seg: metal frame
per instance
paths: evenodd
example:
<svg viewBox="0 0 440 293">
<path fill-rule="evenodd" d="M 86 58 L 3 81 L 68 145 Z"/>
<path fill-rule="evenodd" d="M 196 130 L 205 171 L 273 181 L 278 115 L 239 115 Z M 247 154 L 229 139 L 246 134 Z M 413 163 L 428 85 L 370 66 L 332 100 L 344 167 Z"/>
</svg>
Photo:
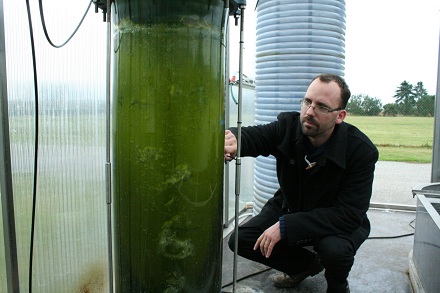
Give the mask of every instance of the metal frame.
<svg viewBox="0 0 440 293">
<path fill-rule="evenodd" d="M 432 161 L 431 182 L 440 182 L 440 133 L 439 135 L 440 129 L 440 108 L 439 110 L 440 104 L 440 36 L 439 39 L 439 54 L 438 61 L 437 84 L 436 95 L 435 108 L 435 112 L 434 116 L 435 120 L 434 129 L 433 150 Z"/>
<path fill-rule="evenodd" d="M 112 0 L 107 0 L 107 7 L 104 13 L 104 21 L 106 21 L 107 27 L 107 38 L 106 71 L 106 158 L 105 167 L 106 189 L 107 219 L 107 235 L 108 257 L 109 292 L 114 292 L 113 263 L 113 249 L 112 216 L 112 198 L 111 163 L 111 71 L 111 31 L 112 31 L 111 24 L 111 10 Z"/>
<path fill-rule="evenodd" d="M 237 146 L 236 161 L 235 184 L 235 212 L 234 219 L 235 217 L 234 236 L 234 246 L 233 269 L 233 293 L 236 289 L 237 278 L 238 240 L 239 212 L 239 200 L 241 184 L 241 137 L 242 115 L 242 98 L 243 76 L 243 66 L 244 32 L 244 11 L 246 7 L 246 0 L 241 0 L 237 1 L 233 1 L 234 9 L 232 12 L 230 7 L 231 14 L 233 14 L 238 25 L 238 16 L 240 19 L 240 28 L 239 51 L 239 79 L 238 102 L 237 131 Z"/>
<path fill-rule="evenodd" d="M 7 82 L 6 65 L 5 33 L 4 22 L 3 1 L 0 0 L 0 113 L 1 117 L 0 128 L 0 162 L 3 162 L 0 169 L 1 202 L 3 218 L 3 227 L 5 250 L 7 285 L 7 289 L 9 293 L 20 292 L 16 239 L 15 222 L 12 179 L 9 127 Z"/>
</svg>

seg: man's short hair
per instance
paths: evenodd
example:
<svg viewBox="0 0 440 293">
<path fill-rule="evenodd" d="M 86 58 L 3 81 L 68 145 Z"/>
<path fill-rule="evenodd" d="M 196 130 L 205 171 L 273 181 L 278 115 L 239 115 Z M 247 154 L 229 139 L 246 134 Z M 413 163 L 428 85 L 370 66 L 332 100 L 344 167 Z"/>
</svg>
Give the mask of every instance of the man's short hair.
<svg viewBox="0 0 440 293">
<path fill-rule="evenodd" d="M 351 95 L 351 93 L 347 84 L 343 78 L 337 75 L 333 74 L 321 74 L 312 79 L 311 83 L 318 78 L 322 82 L 329 83 L 333 81 L 337 83 L 339 86 L 341 90 L 341 99 L 342 103 L 341 107 L 345 109 L 346 106 Z"/>
</svg>

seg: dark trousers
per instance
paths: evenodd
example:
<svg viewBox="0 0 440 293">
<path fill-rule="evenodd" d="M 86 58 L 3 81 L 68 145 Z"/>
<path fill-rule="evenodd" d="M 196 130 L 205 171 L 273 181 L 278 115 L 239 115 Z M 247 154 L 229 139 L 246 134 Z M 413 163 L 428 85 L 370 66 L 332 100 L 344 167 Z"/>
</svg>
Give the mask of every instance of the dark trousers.
<svg viewBox="0 0 440 293">
<path fill-rule="evenodd" d="M 327 292 L 344 292 L 347 285 L 347 278 L 354 262 L 354 257 L 356 250 L 349 240 L 336 236 L 331 236 L 325 237 L 314 243 L 307 243 L 303 246 L 290 246 L 285 238 L 276 244 L 269 258 L 264 257 L 259 250 L 252 250 L 258 238 L 264 231 L 257 225 L 252 225 L 252 219 L 244 225 L 238 228 L 238 249 L 237 254 L 243 257 L 263 264 L 290 275 L 294 275 L 302 272 L 314 257 L 314 253 L 305 246 L 313 246 L 313 249 L 318 253 L 321 263 L 325 269 L 325 276 L 328 287 Z M 234 251 L 234 233 L 232 233 L 228 243 L 231 250 Z"/>
</svg>

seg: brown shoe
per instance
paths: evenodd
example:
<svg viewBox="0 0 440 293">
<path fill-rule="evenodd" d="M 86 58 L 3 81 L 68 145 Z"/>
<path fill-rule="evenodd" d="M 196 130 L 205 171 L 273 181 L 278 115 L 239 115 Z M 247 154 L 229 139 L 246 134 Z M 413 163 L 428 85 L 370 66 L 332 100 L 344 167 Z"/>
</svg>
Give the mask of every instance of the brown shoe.
<svg viewBox="0 0 440 293">
<path fill-rule="evenodd" d="M 306 278 L 310 276 L 313 276 L 319 273 L 325 268 L 320 264 L 319 259 L 316 254 L 312 261 L 303 272 L 299 273 L 295 275 L 289 275 L 284 273 L 280 273 L 275 275 L 271 278 L 273 282 L 275 287 L 280 288 L 292 288 L 296 286 L 300 283 Z"/>
</svg>

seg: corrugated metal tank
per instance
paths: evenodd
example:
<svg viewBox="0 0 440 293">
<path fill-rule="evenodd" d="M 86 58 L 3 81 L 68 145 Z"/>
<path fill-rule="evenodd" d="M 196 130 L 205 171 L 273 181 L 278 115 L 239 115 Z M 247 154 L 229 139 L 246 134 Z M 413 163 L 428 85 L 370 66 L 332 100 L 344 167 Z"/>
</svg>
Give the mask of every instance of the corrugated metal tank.
<svg viewBox="0 0 440 293">
<path fill-rule="evenodd" d="M 260 0 L 257 7 L 256 52 L 256 101 L 255 120 L 256 124 L 262 124 L 274 121 L 279 113 L 283 111 L 299 111 L 300 107 L 299 102 L 304 96 L 310 80 L 315 76 L 322 73 L 330 73 L 344 76 L 345 55 L 345 1 L 339 0 L 304 1 L 280 0 Z M 277 179 L 275 167 L 275 159 L 271 157 L 259 157 L 255 160 L 254 169 L 254 214 L 258 214 L 267 200 L 272 197 L 279 186 Z"/>
</svg>

